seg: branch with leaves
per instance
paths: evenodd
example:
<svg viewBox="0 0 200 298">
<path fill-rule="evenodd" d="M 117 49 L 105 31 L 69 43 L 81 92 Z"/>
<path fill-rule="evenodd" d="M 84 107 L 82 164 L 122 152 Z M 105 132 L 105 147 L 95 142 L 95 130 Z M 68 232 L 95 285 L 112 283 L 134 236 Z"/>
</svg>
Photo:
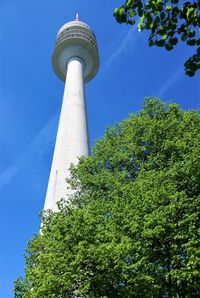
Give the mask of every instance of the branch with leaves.
<svg viewBox="0 0 200 298">
<path fill-rule="evenodd" d="M 114 15 L 118 23 L 126 23 L 134 26 L 139 15 L 138 31 L 150 30 L 150 33 L 148 41 L 150 47 L 153 46 L 163 47 L 170 52 L 179 41 L 185 42 L 189 46 L 193 46 L 196 52 L 184 63 L 185 72 L 189 76 L 194 76 L 197 70 L 200 69 L 200 17 L 200 1 L 196 0 L 192 1 L 166 0 L 151 0 L 147 1 L 137 0 L 126 0 L 125 4 L 114 10 Z"/>
</svg>

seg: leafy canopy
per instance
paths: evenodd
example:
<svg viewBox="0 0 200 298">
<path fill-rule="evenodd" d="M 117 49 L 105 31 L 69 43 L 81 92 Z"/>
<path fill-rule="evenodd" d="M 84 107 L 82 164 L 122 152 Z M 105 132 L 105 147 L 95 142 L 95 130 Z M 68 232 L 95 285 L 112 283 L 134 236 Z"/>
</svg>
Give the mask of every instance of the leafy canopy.
<svg viewBox="0 0 200 298">
<path fill-rule="evenodd" d="M 163 47 L 168 51 L 172 50 L 179 40 L 186 43 L 189 46 L 195 46 L 196 51 L 184 64 L 186 74 L 193 77 L 195 73 L 200 67 L 200 37 L 199 33 L 200 19 L 200 1 L 198 0 L 185 1 L 173 0 L 150 0 L 146 1 L 138 0 L 126 0 L 124 5 L 114 10 L 114 16 L 119 23 L 125 23 L 134 25 L 139 16 L 138 31 L 150 30 L 150 33 L 148 41 L 150 47 L 155 45 L 159 47 Z"/>
<path fill-rule="evenodd" d="M 60 213 L 47 212 L 43 216 L 42 233 L 35 236 L 28 244 L 26 258 L 25 277 L 15 280 L 15 298 L 112 297 L 148 298 L 173 297 L 200 297 L 200 166 L 200 115 L 195 111 L 184 112 L 175 104 L 166 104 L 156 99 L 149 98 L 144 101 L 144 109 L 106 131 L 104 138 L 97 142 L 93 149 L 92 157 L 81 158 L 77 168 L 72 168 L 71 186 L 78 189 L 69 203 L 62 201 L 59 204 Z"/>
</svg>

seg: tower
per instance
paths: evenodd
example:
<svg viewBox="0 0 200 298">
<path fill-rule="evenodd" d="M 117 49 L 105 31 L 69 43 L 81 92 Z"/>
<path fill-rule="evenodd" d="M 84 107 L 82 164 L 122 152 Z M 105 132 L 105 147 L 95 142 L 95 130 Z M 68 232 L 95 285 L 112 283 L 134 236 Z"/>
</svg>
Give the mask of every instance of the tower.
<svg viewBox="0 0 200 298">
<path fill-rule="evenodd" d="M 93 78 L 98 71 L 99 63 L 99 58 L 96 40 L 94 33 L 88 25 L 80 20 L 77 13 L 76 20 L 63 25 L 58 32 L 52 58 L 53 69 L 58 77 L 65 82 L 64 92 L 62 106 L 54 151 L 44 208 L 45 210 L 50 209 L 57 212 L 57 207 L 56 203 L 62 198 L 66 198 L 72 191 L 67 189 L 67 185 L 65 180 L 69 175 L 69 170 L 70 164 L 77 164 L 79 157 L 88 155 L 88 143 L 87 120 L 85 103 L 84 84 Z"/>
</svg>

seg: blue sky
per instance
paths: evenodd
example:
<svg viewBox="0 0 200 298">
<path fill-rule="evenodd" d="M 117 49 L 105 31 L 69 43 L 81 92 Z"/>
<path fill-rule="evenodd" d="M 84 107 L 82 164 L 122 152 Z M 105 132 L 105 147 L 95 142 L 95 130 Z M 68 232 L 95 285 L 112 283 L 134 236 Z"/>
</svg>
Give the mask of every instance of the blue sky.
<svg viewBox="0 0 200 298">
<path fill-rule="evenodd" d="M 88 23 L 94 31 L 97 38 L 101 63 L 99 71 L 95 78 L 86 85 L 86 98 L 89 124 L 90 144 L 103 135 L 105 128 L 125 118 L 130 114 L 142 108 L 142 99 L 146 96 L 157 96 L 166 101 L 172 101 L 180 104 L 183 109 L 197 108 L 200 103 L 200 84 L 199 73 L 191 79 L 185 75 L 182 65 L 188 56 L 193 53 L 193 49 L 180 43 L 171 53 L 159 48 L 147 48 L 147 34 L 138 32 L 136 27 L 117 24 L 112 14 L 114 8 L 121 4 L 123 0 L 114 1 L 70 0 L 36 0 L 32 1 L 18 0 L 0 0 L 0 148 L 0 297 L 5 298 L 13 297 L 12 290 L 12 283 L 14 279 L 23 274 L 24 266 L 24 260 L 23 256 L 27 242 L 38 230 L 40 224 L 38 213 L 43 208 L 58 122 L 64 84 L 55 75 L 51 66 L 51 57 L 57 32 L 64 23 L 73 20 L 78 10 L 81 20 Z"/>
</svg>

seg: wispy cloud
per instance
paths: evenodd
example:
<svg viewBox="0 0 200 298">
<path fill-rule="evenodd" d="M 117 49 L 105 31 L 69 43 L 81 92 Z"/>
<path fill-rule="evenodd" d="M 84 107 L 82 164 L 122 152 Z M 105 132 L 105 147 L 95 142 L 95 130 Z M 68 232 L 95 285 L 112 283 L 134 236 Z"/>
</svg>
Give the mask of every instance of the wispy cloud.
<svg viewBox="0 0 200 298">
<path fill-rule="evenodd" d="M 127 49 L 130 42 L 131 42 L 133 46 L 135 42 L 138 39 L 139 35 L 140 34 L 135 34 L 133 33 L 137 31 L 137 26 L 135 25 L 136 26 L 132 26 L 122 40 L 121 37 L 118 42 L 118 45 L 111 55 L 110 55 L 108 60 L 106 64 L 105 63 L 105 68 L 109 68 L 116 60 L 120 59 L 121 54 Z"/>
<path fill-rule="evenodd" d="M 179 80 L 183 73 L 183 66 L 181 66 L 183 65 L 179 66 L 175 72 L 169 77 L 167 81 L 165 81 L 163 85 L 161 87 L 156 94 L 159 97 L 163 97 L 174 84 Z"/>
<path fill-rule="evenodd" d="M 25 149 L 16 159 L 13 165 L 10 166 L 0 173 L 0 190 L 1 190 L 3 186 L 9 183 L 23 166 L 25 164 L 29 163 L 29 161 L 33 159 L 34 155 L 41 157 L 52 148 L 55 135 L 55 129 L 58 118 L 59 113 L 57 110 L 57 113 L 45 124 L 32 141 Z"/>
<path fill-rule="evenodd" d="M 58 122 L 59 115 L 59 111 L 57 111 L 51 119 L 44 125 L 36 136 L 33 140 L 30 145 L 30 150 L 37 150 L 37 153 L 41 156 L 47 151 L 49 150 L 49 147 L 52 147 L 54 142 L 55 135 L 56 125 Z"/>
<path fill-rule="evenodd" d="M 17 172 L 17 170 L 18 170 L 16 166 L 11 166 L 9 167 L 0 174 L 0 190 L 2 186 L 6 184 L 14 177 Z"/>
</svg>

